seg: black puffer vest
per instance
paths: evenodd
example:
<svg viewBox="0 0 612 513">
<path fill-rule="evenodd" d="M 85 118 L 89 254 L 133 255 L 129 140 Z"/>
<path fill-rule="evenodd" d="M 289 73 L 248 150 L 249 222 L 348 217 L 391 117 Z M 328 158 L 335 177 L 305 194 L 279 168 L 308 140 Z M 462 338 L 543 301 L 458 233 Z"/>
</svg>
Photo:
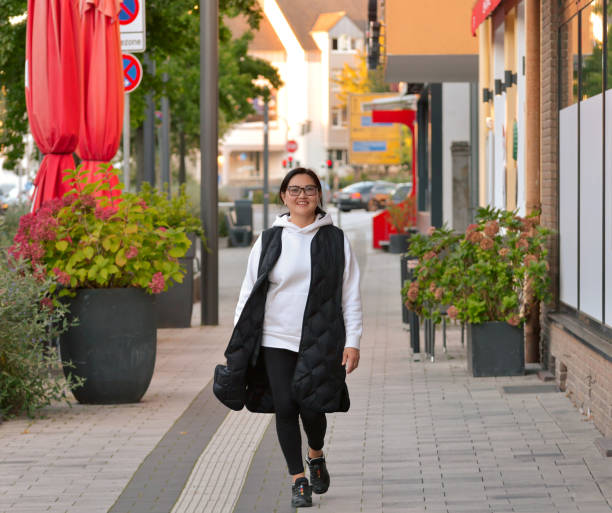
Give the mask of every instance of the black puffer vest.
<svg viewBox="0 0 612 513">
<path fill-rule="evenodd" d="M 303 319 L 302 332 L 297 362 L 292 384 L 292 395 L 301 407 L 320 412 L 348 411 L 350 404 L 345 378 L 345 368 L 341 365 L 346 336 L 342 310 L 342 282 L 344 266 L 344 238 L 342 230 L 331 225 L 327 225 L 320 228 L 313 238 L 311 245 L 311 281 Z M 234 329 L 225 353 L 228 365 L 216 365 L 213 390 L 217 398 L 231 409 L 240 410 L 245 406 L 252 412 L 273 413 L 274 407 L 263 360 L 260 356 L 266 298 L 269 285 L 268 276 L 281 254 L 282 227 L 274 227 L 262 232 L 262 248 L 258 268 L 258 277 Z"/>
</svg>

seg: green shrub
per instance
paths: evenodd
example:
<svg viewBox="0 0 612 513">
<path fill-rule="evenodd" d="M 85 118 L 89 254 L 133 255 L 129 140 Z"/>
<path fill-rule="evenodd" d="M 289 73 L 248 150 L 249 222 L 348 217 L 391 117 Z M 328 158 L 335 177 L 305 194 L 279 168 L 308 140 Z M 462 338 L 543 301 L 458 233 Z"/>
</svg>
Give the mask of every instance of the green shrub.
<svg viewBox="0 0 612 513">
<path fill-rule="evenodd" d="M 218 236 L 221 237 L 227 237 L 229 234 L 229 229 L 228 225 L 225 211 L 221 210 L 220 209 L 218 216 Z"/>
<path fill-rule="evenodd" d="M 51 299 L 48 292 L 52 283 L 49 278 L 33 276 L 25 265 L 16 264 L 9 267 L 4 251 L 0 255 L 0 415 L 8 417 L 22 413 L 32 416 L 37 409 L 49 405 L 52 401 L 61 400 L 68 402 L 67 393 L 70 388 L 79 387 L 82 381 L 71 376 L 64 378 L 61 363 L 54 348 L 48 343 L 68 328 L 67 307 Z"/>
</svg>

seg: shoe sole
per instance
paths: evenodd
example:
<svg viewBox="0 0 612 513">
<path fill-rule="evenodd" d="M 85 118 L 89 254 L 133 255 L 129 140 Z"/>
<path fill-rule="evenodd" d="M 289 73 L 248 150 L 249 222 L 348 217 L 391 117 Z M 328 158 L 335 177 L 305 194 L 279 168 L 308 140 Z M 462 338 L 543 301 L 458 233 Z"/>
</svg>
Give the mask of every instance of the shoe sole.
<svg viewBox="0 0 612 513">
<path fill-rule="evenodd" d="M 313 487 L 312 489 L 313 493 L 320 495 L 325 493 L 328 491 L 329 487 L 329 485 L 327 488 L 321 489 L 316 489 Z"/>
<path fill-rule="evenodd" d="M 298 508 L 301 507 L 312 507 L 312 502 L 308 503 L 308 502 L 299 503 L 299 504 L 295 502 L 292 500 L 291 502 L 291 506 L 294 507 Z"/>
</svg>

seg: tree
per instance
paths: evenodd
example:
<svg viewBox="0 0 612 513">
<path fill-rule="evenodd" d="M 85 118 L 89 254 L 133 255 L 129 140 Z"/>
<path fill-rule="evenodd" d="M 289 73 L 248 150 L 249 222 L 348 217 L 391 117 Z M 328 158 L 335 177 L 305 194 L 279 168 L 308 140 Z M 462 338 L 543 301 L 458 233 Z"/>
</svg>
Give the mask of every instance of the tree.
<svg viewBox="0 0 612 513">
<path fill-rule="evenodd" d="M 356 66 L 354 67 L 345 62 L 339 77 L 332 80 L 340 86 L 340 92 L 337 93 L 337 97 L 343 106 L 348 105 L 348 99 L 351 94 L 382 92 L 387 92 L 391 89 L 384 79 L 384 70 L 381 65 L 375 70 L 368 70 L 367 63 L 367 57 L 365 53 L 359 52 L 356 58 Z"/>
<path fill-rule="evenodd" d="M 156 63 L 157 71 L 155 76 L 146 74 L 139 88 L 130 95 L 131 126 L 138 131 L 144 120 L 145 94 L 152 90 L 157 102 L 164 93 L 170 98 L 172 113 L 173 144 L 180 149 L 182 138 L 184 150 L 199 145 L 199 9 L 195 0 L 174 0 L 170 2 L 148 2 L 146 13 L 147 35 L 147 54 Z M 261 94 L 261 90 L 252 82 L 260 76 L 267 78 L 274 87 L 280 87 L 281 81 L 275 68 L 265 61 L 247 55 L 248 44 L 252 37 L 249 32 L 235 39 L 223 22 L 224 17 L 245 16 L 250 29 L 256 29 L 263 14 L 257 0 L 219 0 L 219 105 L 220 133 L 252 112 L 248 99 Z M 27 12 L 27 0 L 0 0 L 0 10 L 5 18 L 0 21 L 0 98 L 4 98 L 4 110 L 0 105 L 0 152 L 6 154 L 9 167 L 23 155 L 23 138 L 28 129 L 24 90 L 25 20 L 12 26 L 8 18 Z M 164 71 L 168 73 L 168 83 L 162 80 Z"/>
<path fill-rule="evenodd" d="M 17 22 L 16 17 L 24 14 L 27 9 L 27 0 L 0 0 L 0 12 L 2 16 L 0 20 L 0 154 L 4 154 L 7 159 L 6 167 L 14 167 L 17 161 L 23 156 L 24 150 L 23 138 L 28 130 L 25 95 L 24 89 L 26 24 L 24 20 Z"/>
</svg>

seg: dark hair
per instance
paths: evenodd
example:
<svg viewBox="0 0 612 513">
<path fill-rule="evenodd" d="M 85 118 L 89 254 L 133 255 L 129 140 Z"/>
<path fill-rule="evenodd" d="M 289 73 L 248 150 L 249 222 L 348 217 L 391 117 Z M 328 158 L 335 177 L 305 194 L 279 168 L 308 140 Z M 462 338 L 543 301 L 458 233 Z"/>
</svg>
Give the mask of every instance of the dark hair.
<svg viewBox="0 0 612 513">
<path fill-rule="evenodd" d="M 306 174 L 312 178 L 317 188 L 319 194 L 320 204 L 316 209 L 315 214 L 325 214 L 323 208 L 322 186 L 319 178 L 315 172 L 311 169 L 302 167 L 298 167 L 288 172 L 284 178 L 280 186 L 279 193 L 279 199 L 281 199 L 281 194 L 285 194 L 287 190 L 289 183 L 294 176 L 301 174 Z"/>
</svg>

